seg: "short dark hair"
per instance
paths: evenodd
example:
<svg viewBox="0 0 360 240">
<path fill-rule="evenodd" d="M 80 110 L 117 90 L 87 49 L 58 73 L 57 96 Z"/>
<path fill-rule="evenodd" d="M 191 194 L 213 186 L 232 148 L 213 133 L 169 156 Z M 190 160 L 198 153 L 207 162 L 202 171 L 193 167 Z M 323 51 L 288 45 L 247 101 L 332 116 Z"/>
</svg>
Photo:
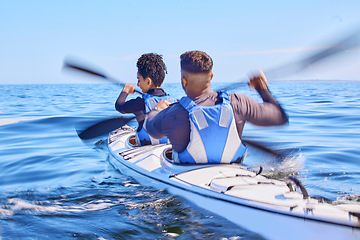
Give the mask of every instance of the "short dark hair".
<svg viewBox="0 0 360 240">
<path fill-rule="evenodd" d="M 181 69 L 187 71 L 191 73 L 208 73 L 212 70 L 213 64 L 212 58 L 204 52 L 200 51 L 187 51 L 180 56 L 180 59 Z"/>
<path fill-rule="evenodd" d="M 155 87 L 160 87 L 163 82 L 165 78 L 165 74 L 167 74 L 167 69 L 165 63 L 163 62 L 162 55 L 159 55 L 155 53 L 146 53 L 148 54 L 144 54 L 138 59 L 137 63 L 138 73 L 144 78 L 150 77 L 154 83 Z"/>
</svg>

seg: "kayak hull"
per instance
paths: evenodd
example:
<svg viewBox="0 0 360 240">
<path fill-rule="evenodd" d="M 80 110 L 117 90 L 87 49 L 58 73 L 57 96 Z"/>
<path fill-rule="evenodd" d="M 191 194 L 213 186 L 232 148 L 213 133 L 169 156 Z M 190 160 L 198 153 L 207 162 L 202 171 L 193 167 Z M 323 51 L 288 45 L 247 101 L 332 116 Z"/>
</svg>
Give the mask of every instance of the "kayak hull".
<svg viewBox="0 0 360 240">
<path fill-rule="evenodd" d="M 243 166 L 239 164 L 199 165 L 179 165 L 171 163 L 166 157 L 165 152 L 172 146 L 168 144 L 153 146 L 135 147 L 129 143 L 130 137 L 134 135 L 134 129 L 126 126 L 109 134 L 108 148 L 111 154 L 110 163 L 124 174 L 133 177 L 141 184 L 163 190 L 167 190 L 171 194 L 183 197 L 201 207 L 227 219 L 244 228 L 260 234 L 270 239 L 310 239 L 315 237 L 319 239 L 360 239 L 359 219 L 343 210 L 329 204 L 321 204 L 315 199 L 302 199 L 303 195 L 297 192 L 290 192 L 286 183 L 276 180 L 270 180 L 253 172 L 249 171 Z"/>
</svg>

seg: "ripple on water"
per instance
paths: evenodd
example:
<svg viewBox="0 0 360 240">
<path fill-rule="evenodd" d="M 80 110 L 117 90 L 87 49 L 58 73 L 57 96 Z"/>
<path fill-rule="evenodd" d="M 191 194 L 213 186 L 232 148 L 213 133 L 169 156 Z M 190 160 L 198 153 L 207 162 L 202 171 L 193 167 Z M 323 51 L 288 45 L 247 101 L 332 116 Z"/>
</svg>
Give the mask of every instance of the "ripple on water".
<svg viewBox="0 0 360 240">
<path fill-rule="evenodd" d="M 26 238 L 39 237 L 37 238 L 47 237 L 50 232 L 52 237 L 57 236 L 68 238 L 75 236 L 80 236 L 90 239 L 112 239 L 116 238 L 129 239 L 139 238 L 144 239 L 156 239 L 160 237 L 180 237 L 184 239 L 219 239 L 223 238 L 242 239 L 264 239 L 260 236 L 250 232 L 210 213 L 202 210 L 193 205 L 189 205 L 180 198 L 170 195 L 166 192 L 143 187 L 126 177 L 119 175 L 119 179 L 109 176 L 102 179 L 95 179 L 91 182 L 87 182 L 79 186 L 65 187 L 53 189 L 31 190 L 8 193 L 0 197 L 0 217 L 3 223 L 2 232 L 10 238 L 15 237 Z M 21 232 L 14 230 L 22 228 Z"/>
</svg>

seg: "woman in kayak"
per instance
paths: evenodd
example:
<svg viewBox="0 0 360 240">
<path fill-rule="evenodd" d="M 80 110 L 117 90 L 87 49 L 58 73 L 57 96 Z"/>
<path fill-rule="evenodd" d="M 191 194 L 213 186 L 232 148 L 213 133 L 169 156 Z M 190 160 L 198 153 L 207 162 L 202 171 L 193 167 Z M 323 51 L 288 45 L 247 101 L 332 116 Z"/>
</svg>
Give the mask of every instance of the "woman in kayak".
<svg viewBox="0 0 360 240">
<path fill-rule="evenodd" d="M 168 139 L 164 137 L 160 139 L 155 139 L 149 136 L 144 126 L 144 123 L 147 113 L 154 109 L 156 104 L 161 100 L 165 100 L 169 103 L 175 101 L 168 95 L 165 92 L 161 87 L 167 72 L 166 66 L 163 61 L 162 56 L 154 53 L 148 53 L 142 55 L 137 62 L 137 66 L 138 70 L 137 75 L 138 80 L 137 84 L 144 94 L 140 97 L 126 101 L 127 96 L 130 94 L 134 94 L 135 85 L 128 83 L 125 85 L 116 102 L 115 105 L 116 110 L 122 113 L 134 113 L 138 122 L 138 126 L 136 134 L 136 141 L 138 145 L 147 145 L 152 144 L 167 143 Z"/>
<path fill-rule="evenodd" d="M 262 72 L 250 78 L 249 86 L 255 88 L 264 102 L 260 104 L 255 100 L 241 93 L 213 92 L 210 85 L 213 75 L 212 69 L 213 61 L 205 52 L 197 51 L 190 51 L 180 55 L 181 71 L 181 80 L 182 86 L 187 96 L 182 98 L 179 103 L 172 104 L 169 108 L 169 102 L 161 101 L 157 104 L 155 109 L 148 114 L 146 126 L 149 134 L 155 138 L 168 137 L 173 147 L 173 158 L 174 162 L 195 164 L 204 163 L 225 163 L 242 162 L 246 154 L 246 148 L 241 142 L 242 133 L 245 122 L 249 122 L 261 126 L 281 125 L 288 122 L 288 117 L 282 108 L 269 91 L 266 78 Z"/>
</svg>

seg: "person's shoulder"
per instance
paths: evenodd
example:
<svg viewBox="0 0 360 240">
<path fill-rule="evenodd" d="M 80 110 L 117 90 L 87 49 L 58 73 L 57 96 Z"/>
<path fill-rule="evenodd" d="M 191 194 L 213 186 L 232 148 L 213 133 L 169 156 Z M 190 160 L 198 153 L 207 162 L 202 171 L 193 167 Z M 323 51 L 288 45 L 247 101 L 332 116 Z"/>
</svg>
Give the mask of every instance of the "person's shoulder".
<svg viewBox="0 0 360 240">
<path fill-rule="evenodd" d="M 176 115 L 181 114 L 181 112 L 185 111 L 186 113 L 186 111 L 182 106 L 179 101 L 174 101 L 176 102 L 171 103 L 168 108 L 164 109 L 167 110 L 167 113 L 175 114 Z"/>
<path fill-rule="evenodd" d="M 145 101 L 143 97 L 141 96 L 137 96 L 139 97 L 133 98 L 131 99 L 126 101 L 126 103 L 131 104 L 145 104 Z"/>
<path fill-rule="evenodd" d="M 230 93 L 229 95 L 230 101 L 237 100 L 245 98 L 248 98 L 249 96 L 243 93 Z"/>
<path fill-rule="evenodd" d="M 177 109 L 176 108 L 182 107 L 181 106 L 180 101 L 178 100 L 176 100 L 176 101 L 170 104 L 169 107 Z"/>
<path fill-rule="evenodd" d="M 137 97 L 129 100 L 141 101 L 145 101 L 144 100 L 143 96 L 139 96 Z"/>
<path fill-rule="evenodd" d="M 243 93 L 231 93 L 229 96 L 230 103 L 233 107 L 236 106 L 248 106 L 251 102 L 251 104 L 255 101 L 256 103 L 256 100 L 251 97 L 250 96 Z"/>
<path fill-rule="evenodd" d="M 185 120 L 188 119 L 188 112 L 183 108 L 179 102 L 177 102 L 170 104 L 169 107 L 160 112 L 164 123 L 174 124 L 174 121 L 181 121 L 181 119 Z"/>
</svg>

